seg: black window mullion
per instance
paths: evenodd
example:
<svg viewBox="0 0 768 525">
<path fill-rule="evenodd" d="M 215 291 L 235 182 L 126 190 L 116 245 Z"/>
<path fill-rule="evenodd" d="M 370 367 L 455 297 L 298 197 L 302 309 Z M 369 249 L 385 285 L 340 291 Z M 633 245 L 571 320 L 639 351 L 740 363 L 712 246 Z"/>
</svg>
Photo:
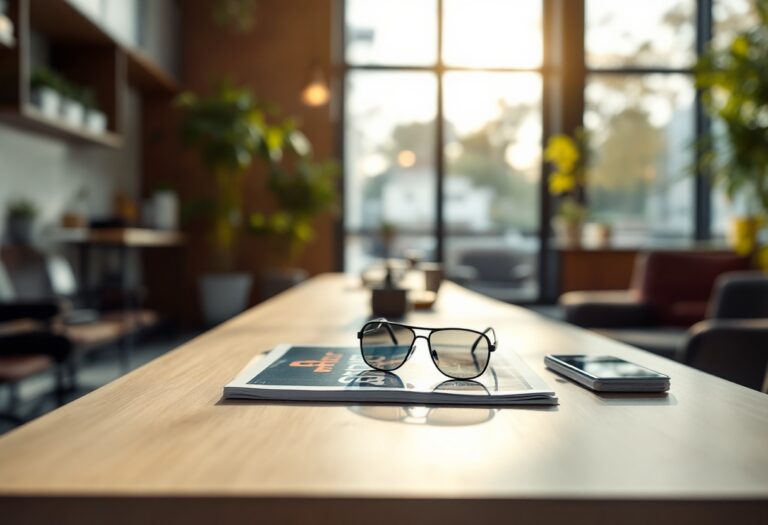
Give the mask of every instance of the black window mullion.
<svg viewBox="0 0 768 525">
<path fill-rule="evenodd" d="M 435 71 L 437 78 L 437 109 L 435 131 L 435 144 L 436 192 L 435 199 L 435 258 L 437 262 L 444 262 L 445 248 L 444 202 L 445 166 L 444 143 L 444 72 L 442 54 L 443 42 L 443 0 L 437 0 L 437 12 L 437 63 Z"/>
<path fill-rule="evenodd" d="M 694 234 L 697 241 L 711 239 L 712 203 L 712 188 L 710 176 L 699 165 L 698 160 L 708 145 L 702 143 L 702 139 L 711 138 L 711 122 L 703 107 L 701 99 L 702 93 L 697 88 L 695 98 L 695 130 L 696 142 L 695 153 L 697 161 L 696 176 L 694 180 L 695 202 Z M 713 35 L 712 27 L 713 23 L 713 0 L 697 0 L 696 37 L 696 45 L 697 57 L 702 54 L 711 40 Z"/>
</svg>

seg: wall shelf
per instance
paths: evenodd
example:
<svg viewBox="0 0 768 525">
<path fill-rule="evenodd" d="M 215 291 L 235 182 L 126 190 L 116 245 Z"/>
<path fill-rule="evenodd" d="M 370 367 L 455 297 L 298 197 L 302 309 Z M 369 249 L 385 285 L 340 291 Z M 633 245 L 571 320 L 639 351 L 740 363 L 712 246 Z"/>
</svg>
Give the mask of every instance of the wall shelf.
<svg viewBox="0 0 768 525">
<path fill-rule="evenodd" d="M 0 119 L 25 129 L 79 143 L 115 148 L 122 147 L 120 109 L 126 86 L 130 84 L 143 94 L 170 96 L 178 92 L 178 85 L 174 78 L 141 52 L 122 44 L 88 15 L 66 0 L 9 0 L 9 14 L 16 28 L 17 44 L 14 48 L 0 47 Z M 32 53 L 33 34 L 37 39 L 44 38 L 49 48 L 48 66 L 76 84 L 92 89 L 95 93 L 99 109 L 107 116 L 107 132 L 97 134 L 44 114 L 31 104 L 30 80 L 33 68 Z"/>
<path fill-rule="evenodd" d="M 140 51 L 131 49 L 124 50 L 127 59 L 128 77 L 128 82 L 143 92 L 155 93 L 173 95 L 180 91 L 177 81 L 169 74 L 155 64 Z"/>
<path fill-rule="evenodd" d="M 4 110 L 0 115 L 1 119 L 20 128 L 78 143 L 90 144 L 113 148 L 122 147 L 123 143 L 122 137 L 114 132 L 106 131 L 98 134 L 81 127 L 76 127 L 61 119 L 52 118 L 44 114 L 34 106 L 30 104 L 26 104 L 19 109 Z"/>
</svg>

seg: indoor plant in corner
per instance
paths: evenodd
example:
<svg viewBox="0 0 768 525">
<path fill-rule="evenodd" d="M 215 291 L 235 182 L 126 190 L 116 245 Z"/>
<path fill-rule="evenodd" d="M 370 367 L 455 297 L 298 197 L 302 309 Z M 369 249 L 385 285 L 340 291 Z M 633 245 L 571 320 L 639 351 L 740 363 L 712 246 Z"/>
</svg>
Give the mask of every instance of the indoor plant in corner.
<svg viewBox="0 0 768 525">
<path fill-rule="evenodd" d="M 208 219 L 209 239 L 211 246 L 211 272 L 201 277 L 200 286 L 205 322 L 210 325 L 216 324 L 233 316 L 246 308 L 252 284 L 251 273 L 237 271 L 238 250 L 243 229 L 244 202 L 243 193 L 244 177 L 258 158 L 270 163 L 280 158 L 288 136 L 283 127 L 268 125 L 264 106 L 258 102 L 249 90 L 225 84 L 220 86 L 209 96 L 203 97 L 190 93 L 181 94 L 175 102 L 181 111 L 181 136 L 184 144 L 195 149 L 206 169 L 213 179 L 214 185 L 209 197 L 199 201 L 193 208 Z"/>
<path fill-rule="evenodd" d="M 309 147 L 308 142 L 297 159 L 287 159 L 282 163 L 276 163 L 271 166 L 268 185 L 277 202 L 278 210 L 272 214 L 256 213 L 251 215 L 249 223 L 252 232 L 267 236 L 270 240 L 270 267 L 263 275 L 261 285 L 261 295 L 264 300 L 294 285 L 306 278 L 306 271 L 295 267 L 296 261 L 314 235 L 314 219 L 319 214 L 334 210 L 336 203 L 336 179 L 338 172 L 337 166 L 333 161 L 315 162 L 309 157 Z"/>
<path fill-rule="evenodd" d="M 755 5 L 761 22 L 752 29 L 738 33 L 726 48 L 710 47 L 697 63 L 695 70 L 697 88 L 702 89 L 704 106 L 715 119 L 713 127 L 716 139 L 706 147 L 700 161 L 705 170 L 713 176 L 715 184 L 722 186 L 729 200 L 744 199 L 745 214 L 733 218 L 731 228 L 731 241 L 737 252 L 745 255 L 755 252 L 758 247 L 758 232 L 765 223 L 765 217 L 768 212 L 768 74 L 768 1 L 757 1 Z"/>
<path fill-rule="evenodd" d="M 549 176 L 549 191 L 552 196 L 557 198 L 557 211 L 551 222 L 558 242 L 566 247 L 578 247 L 581 243 L 583 225 L 587 212 L 582 200 L 586 174 L 586 142 L 583 129 L 578 129 L 575 134 L 575 139 L 567 135 L 560 134 L 552 136 L 549 140 L 545 152 L 545 159 L 553 165 L 556 171 Z"/>
</svg>

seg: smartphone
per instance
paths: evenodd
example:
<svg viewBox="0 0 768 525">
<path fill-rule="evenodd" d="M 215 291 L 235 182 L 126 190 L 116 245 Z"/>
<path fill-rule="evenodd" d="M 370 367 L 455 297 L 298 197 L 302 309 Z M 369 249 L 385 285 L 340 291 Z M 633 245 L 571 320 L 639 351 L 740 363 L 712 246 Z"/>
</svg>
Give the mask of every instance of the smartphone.
<svg viewBox="0 0 768 525">
<path fill-rule="evenodd" d="M 546 355 L 545 360 L 545 365 L 552 370 L 595 391 L 604 392 L 664 392 L 670 389 L 670 378 L 666 375 L 644 367 L 613 356 L 561 355 Z"/>
</svg>

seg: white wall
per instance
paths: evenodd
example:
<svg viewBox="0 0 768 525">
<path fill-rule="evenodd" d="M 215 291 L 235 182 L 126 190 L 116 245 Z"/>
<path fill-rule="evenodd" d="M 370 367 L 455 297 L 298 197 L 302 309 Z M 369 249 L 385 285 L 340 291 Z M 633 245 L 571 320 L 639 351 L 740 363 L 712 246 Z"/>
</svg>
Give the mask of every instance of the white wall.
<svg viewBox="0 0 768 525">
<path fill-rule="evenodd" d="M 92 216 L 103 217 L 111 214 L 113 197 L 116 191 L 124 191 L 134 197 L 139 197 L 140 165 L 140 109 L 138 96 L 130 90 L 123 99 L 124 146 L 119 149 L 109 149 L 96 146 L 67 142 L 63 140 L 25 131 L 0 123 L 0 216 L 0 239 L 4 236 L 4 217 L 8 201 L 23 198 L 32 200 L 39 206 L 41 214 L 38 221 L 38 231 L 47 226 L 58 223 L 61 216 L 81 188 L 87 188 L 89 209 Z"/>
</svg>

